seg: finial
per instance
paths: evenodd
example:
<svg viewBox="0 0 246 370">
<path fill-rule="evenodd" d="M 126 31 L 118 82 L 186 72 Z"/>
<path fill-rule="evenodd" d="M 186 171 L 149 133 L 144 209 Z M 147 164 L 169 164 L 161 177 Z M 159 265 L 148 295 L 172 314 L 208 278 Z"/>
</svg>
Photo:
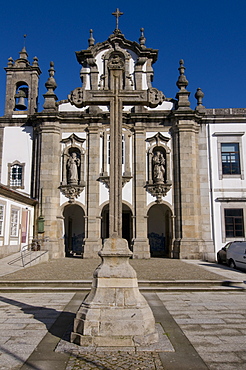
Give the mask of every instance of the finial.
<svg viewBox="0 0 246 370">
<path fill-rule="evenodd" d="M 53 110 L 51 111 L 57 110 L 56 103 L 57 98 L 54 92 L 57 86 L 56 82 L 54 78 L 55 71 L 54 68 L 54 62 L 50 62 L 49 77 L 46 83 L 45 82 L 45 87 L 46 87 L 48 91 L 44 94 L 45 101 L 43 106 L 45 110 Z"/>
<path fill-rule="evenodd" d="M 178 68 L 180 75 L 177 82 L 177 86 L 181 89 L 185 89 L 186 88 L 188 84 L 188 80 L 187 80 L 185 75 L 184 74 L 186 68 L 184 66 L 184 61 L 182 58 L 179 63 L 180 65 L 180 67 Z"/>
<path fill-rule="evenodd" d="M 118 33 L 119 31 L 119 17 L 125 13 L 121 12 L 120 11 L 118 7 L 115 12 L 112 13 L 112 16 L 113 14 L 116 18 L 116 27 L 115 32 Z"/>
<path fill-rule="evenodd" d="M 196 95 L 194 95 L 197 100 L 197 105 L 196 110 L 201 112 L 205 110 L 205 108 L 202 104 L 202 100 L 204 96 L 204 94 L 202 90 L 200 89 L 202 88 L 197 88 L 197 90 L 195 94 Z"/>
<path fill-rule="evenodd" d="M 143 47 L 145 47 L 146 38 L 144 36 L 144 28 L 142 28 L 140 29 L 141 35 L 139 39 L 139 44 Z"/>
<path fill-rule="evenodd" d="M 187 91 L 186 88 L 188 84 L 188 81 L 184 73 L 185 72 L 184 61 L 182 58 L 179 63 L 180 65 L 180 67 L 178 68 L 180 75 L 176 84 L 179 89 L 180 89 L 178 93 L 177 92 L 176 97 L 178 100 L 178 110 L 189 110 L 191 109 L 190 106 L 189 98 L 190 92 Z"/>
<path fill-rule="evenodd" d="M 39 67 L 38 60 L 39 59 L 35 56 L 33 59 L 33 64 L 31 64 L 35 67 Z"/>
<path fill-rule="evenodd" d="M 95 42 L 95 39 L 93 37 L 93 31 L 91 28 L 90 30 L 89 33 L 90 31 L 90 36 L 88 40 L 89 46 L 89 47 L 94 46 Z"/>
<path fill-rule="evenodd" d="M 12 57 L 11 57 L 9 58 L 8 59 L 8 67 L 12 67 L 14 65 L 14 61 Z"/>
<path fill-rule="evenodd" d="M 49 77 L 46 83 L 45 82 L 45 87 L 46 85 L 47 89 L 50 89 L 55 90 L 57 86 L 54 77 L 55 72 L 54 67 L 54 62 L 51 61 L 50 64 L 50 69 L 48 70 L 49 74 Z"/>
</svg>

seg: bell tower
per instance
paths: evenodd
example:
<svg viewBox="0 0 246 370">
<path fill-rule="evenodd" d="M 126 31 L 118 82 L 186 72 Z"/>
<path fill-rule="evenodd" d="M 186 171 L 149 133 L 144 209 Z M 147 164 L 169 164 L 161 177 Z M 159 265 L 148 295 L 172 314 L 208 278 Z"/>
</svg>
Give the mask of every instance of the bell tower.
<svg viewBox="0 0 246 370">
<path fill-rule="evenodd" d="M 19 54 L 19 58 L 15 61 L 11 58 L 8 59 L 8 64 L 5 69 L 7 74 L 6 81 L 6 88 L 5 111 L 5 116 L 22 115 L 29 115 L 34 114 L 37 110 L 38 91 L 38 87 L 39 77 L 41 73 L 38 62 L 38 58 L 34 56 L 32 66 L 28 60 L 28 55 L 24 46 Z"/>
</svg>

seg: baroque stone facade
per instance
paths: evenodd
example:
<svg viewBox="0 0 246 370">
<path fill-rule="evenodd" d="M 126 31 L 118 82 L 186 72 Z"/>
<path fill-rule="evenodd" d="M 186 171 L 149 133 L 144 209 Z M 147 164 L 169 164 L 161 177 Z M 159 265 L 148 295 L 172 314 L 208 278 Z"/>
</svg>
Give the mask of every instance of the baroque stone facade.
<svg viewBox="0 0 246 370">
<path fill-rule="evenodd" d="M 73 254 L 82 254 L 83 258 L 97 257 L 103 242 L 115 230 L 109 230 L 109 225 L 117 228 L 118 234 L 127 240 L 134 258 L 167 257 L 172 258 L 200 258 L 214 260 L 217 248 L 229 237 L 227 224 L 224 217 L 224 209 L 242 209 L 242 182 L 235 197 L 227 182 L 227 194 L 221 194 L 222 185 L 218 183 L 213 174 L 217 171 L 216 165 L 211 158 L 213 150 L 220 150 L 217 160 L 221 163 L 221 181 L 243 176 L 243 161 L 239 173 L 224 171 L 224 161 L 232 165 L 234 161 L 223 158 L 223 147 L 220 143 L 239 143 L 242 152 L 246 119 L 245 109 L 205 109 L 202 101 L 204 94 L 199 87 L 196 92 L 197 105 L 194 110 L 190 107 L 188 85 L 185 73 L 184 61 L 180 60 L 177 84 L 178 90 L 175 98 L 168 98 L 153 86 L 153 64 L 157 61 L 158 51 L 146 47 L 143 28 L 138 42 L 127 40 L 117 27 L 105 42 L 95 43 L 91 29 L 88 48 L 75 53 L 80 66 L 81 87 L 69 86 L 73 90 L 66 100 L 59 101 L 55 93 L 56 86 L 54 65 L 51 61 L 42 111 L 37 111 L 39 73 L 41 73 L 36 56 L 31 65 L 24 47 L 16 61 L 10 58 L 6 68 L 7 80 L 5 114 L 0 119 L 0 147 L 1 183 L 23 192 L 38 201 L 34 231 L 35 238 L 43 239 L 52 259 Z M 28 156 L 16 148 L 8 153 L 9 138 L 16 140 L 19 130 L 25 131 L 27 127 L 30 132 L 29 138 L 31 151 Z M 119 178 L 110 164 L 115 162 L 123 175 Z M 11 182 L 16 175 L 14 165 L 21 178 L 21 184 Z M 233 139 L 229 138 L 229 127 L 234 122 Z M 40 219 L 44 220 L 44 228 L 40 229 L 37 224 Z M 114 128 L 109 123 L 113 122 L 121 122 Z M 113 215 L 117 214 L 116 225 L 112 219 Z M 220 221 L 216 220 L 216 211 L 220 216 Z M 224 206 L 225 202 L 230 203 L 229 207 Z M 244 235 L 234 235 L 243 239 Z M 119 138 L 113 142 L 112 137 Z M 222 207 L 218 208 L 218 201 Z"/>
</svg>

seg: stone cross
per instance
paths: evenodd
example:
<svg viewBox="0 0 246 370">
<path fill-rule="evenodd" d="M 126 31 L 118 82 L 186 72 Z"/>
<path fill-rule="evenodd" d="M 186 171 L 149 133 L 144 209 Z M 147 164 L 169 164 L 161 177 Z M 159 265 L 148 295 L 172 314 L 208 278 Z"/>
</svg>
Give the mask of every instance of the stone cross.
<svg viewBox="0 0 246 370">
<path fill-rule="evenodd" d="M 119 17 L 125 13 L 121 12 L 119 12 L 121 11 L 117 8 L 115 12 L 112 13 L 112 16 L 113 14 L 116 18 L 116 30 L 120 29 L 119 28 Z"/>
<path fill-rule="evenodd" d="M 109 233 L 110 237 L 115 236 L 122 237 L 122 158 L 121 154 L 122 146 L 122 115 L 123 105 L 146 105 L 154 108 L 164 100 L 164 96 L 159 90 L 152 88 L 145 90 L 124 90 L 123 82 L 124 66 L 124 60 L 119 51 L 113 51 L 108 62 L 110 90 L 85 90 L 79 87 L 73 91 L 70 96 L 70 102 L 78 107 L 89 105 L 110 105 L 110 180 L 109 189 L 110 193 L 109 208 Z"/>
<path fill-rule="evenodd" d="M 104 90 L 77 88 L 71 94 L 69 98 L 70 102 L 78 107 L 89 105 L 110 105 L 110 172 L 109 189 L 110 193 L 109 210 L 109 227 L 110 237 L 104 241 L 103 247 L 98 254 L 102 258 L 102 262 L 94 272 L 91 291 L 82 303 L 76 315 L 74 322 L 74 330 L 71 335 L 71 341 L 79 345 L 106 346 L 130 346 L 148 345 L 157 342 L 158 336 L 155 327 L 155 322 L 153 314 L 146 301 L 139 291 L 136 273 L 129 263 L 129 258 L 132 254 L 128 246 L 127 240 L 122 239 L 122 157 L 121 153 L 122 147 L 122 113 L 123 105 L 147 105 L 154 108 L 164 100 L 163 94 L 153 87 L 146 90 L 130 90 L 126 77 L 126 58 L 118 45 L 105 56 L 107 84 L 105 83 Z"/>
</svg>

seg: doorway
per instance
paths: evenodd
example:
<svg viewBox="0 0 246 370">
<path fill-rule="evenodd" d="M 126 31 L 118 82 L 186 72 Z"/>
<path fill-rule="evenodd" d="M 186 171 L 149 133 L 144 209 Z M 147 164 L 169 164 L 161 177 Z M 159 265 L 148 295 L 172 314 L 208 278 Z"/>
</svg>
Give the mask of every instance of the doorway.
<svg viewBox="0 0 246 370">
<path fill-rule="evenodd" d="M 130 208 L 127 205 L 123 203 L 122 206 L 122 238 L 126 239 L 128 241 L 128 245 L 131 250 L 131 243 L 133 236 L 132 216 L 132 212 Z M 101 226 L 101 235 L 102 241 L 107 238 L 109 237 L 109 204 L 106 204 L 103 208 L 101 215 L 102 219 Z"/>
<path fill-rule="evenodd" d="M 148 236 L 150 247 L 150 253 L 152 257 L 171 258 L 172 233 L 172 220 L 171 216 L 172 214 L 171 210 L 167 205 L 161 204 L 155 204 L 149 209 L 148 214 Z"/>
<path fill-rule="evenodd" d="M 63 217 L 64 215 L 65 237 L 64 235 L 65 243 L 65 253 L 67 257 L 71 257 L 81 255 L 83 254 L 83 249 L 85 234 L 85 220 L 84 216 L 85 216 L 83 209 L 78 205 L 68 205 L 64 208 Z"/>
</svg>

